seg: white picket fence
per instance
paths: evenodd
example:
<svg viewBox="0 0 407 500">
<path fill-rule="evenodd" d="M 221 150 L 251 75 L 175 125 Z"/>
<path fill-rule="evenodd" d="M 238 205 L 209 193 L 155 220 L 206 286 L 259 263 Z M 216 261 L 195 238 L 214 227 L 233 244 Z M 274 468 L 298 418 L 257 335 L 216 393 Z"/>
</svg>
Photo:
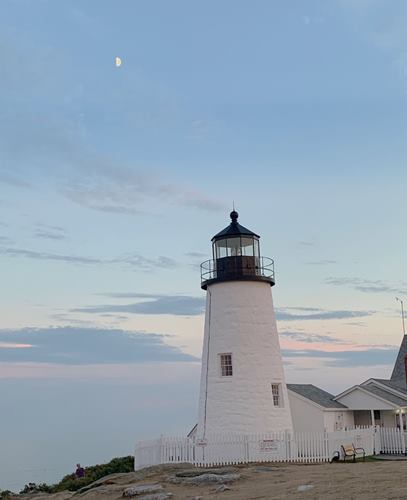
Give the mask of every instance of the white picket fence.
<svg viewBox="0 0 407 500">
<path fill-rule="evenodd" d="M 380 452 L 388 454 L 405 454 L 407 450 L 407 437 L 406 432 L 401 430 L 397 428 L 379 428 L 378 433 L 380 437 Z"/>
<path fill-rule="evenodd" d="M 189 463 L 199 466 L 227 465 L 254 462 L 325 462 L 331 460 L 337 450 L 341 453 L 341 445 L 353 443 L 357 447 L 363 447 L 368 455 L 373 455 L 380 445 L 378 442 L 377 431 L 374 427 L 361 427 L 352 429 L 327 433 L 297 432 L 291 433 L 287 432 L 243 435 L 227 434 L 212 436 L 202 439 L 179 437 L 163 437 L 154 440 L 139 442 L 135 450 L 135 468 L 138 469 L 153 465 L 172 463 Z"/>
</svg>

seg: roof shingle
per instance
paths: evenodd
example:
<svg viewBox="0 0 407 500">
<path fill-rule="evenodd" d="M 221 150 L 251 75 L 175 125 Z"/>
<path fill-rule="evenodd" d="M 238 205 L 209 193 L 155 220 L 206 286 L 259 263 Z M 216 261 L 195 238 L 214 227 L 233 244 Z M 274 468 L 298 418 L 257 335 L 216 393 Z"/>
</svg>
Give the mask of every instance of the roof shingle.
<svg viewBox="0 0 407 500">
<path fill-rule="evenodd" d="M 390 380 L 395 384 L 406 389 L 407 389 L 406 370 L 405 363 L 405 359 L 407 355 L 407 335 L 404 335 L 394 367 Z"/>
<path fill-rule="evenodd" d="M 311 384 L 287 384 L 287 388 L 292 391 L 310 400 L 325 408 L 331 408 L 346 409 L 346 406 L 334 400 L 334 395 L 331 394 Z"/>
<path fill-rule="evenodd" d="M 369 392 L 382 398 L 388 401 L 401 407 L 407 407 L 407 394 L 405 398 L 399 397 L 395 395 L 384 389 L 377 387 L 373 383 L 361 386 L 361 387 Z"/>
</svg>

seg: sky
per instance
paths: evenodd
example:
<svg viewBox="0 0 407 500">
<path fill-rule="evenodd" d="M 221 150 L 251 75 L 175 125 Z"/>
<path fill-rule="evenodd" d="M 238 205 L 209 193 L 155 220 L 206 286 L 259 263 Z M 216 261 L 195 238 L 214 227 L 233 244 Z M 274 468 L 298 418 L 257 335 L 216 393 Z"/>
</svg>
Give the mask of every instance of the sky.
<svg viewBox="0 0 407 500">
<path fill-rule="evenodd" d="M 266 1 L 114 0 L 1 0 L 0 9 L 0 227 L 0 427 L 2 488 L 17 489 L 29 481 L 53 481 L 70 472 L 78 461 L 86 465 L 133 453 L 135 441 L 163 434 L 185 435 L 196 422 L 205 297 L 200 287 L 199 263 L 211 257 L 211 237 L 228 224 L 234 201 L 241 223 L 261 236 L 261 254 L 275 259 L 276 283 L 273 292 L 287 382 L 314 383 L 335 394 L 370 377 L 389 377 L 402 336 L 400 305 L 394 298 L 407 296 L 405 215 L 404 206 L 407 172 L 407 4 L 401 0 Z"/>
</svg>

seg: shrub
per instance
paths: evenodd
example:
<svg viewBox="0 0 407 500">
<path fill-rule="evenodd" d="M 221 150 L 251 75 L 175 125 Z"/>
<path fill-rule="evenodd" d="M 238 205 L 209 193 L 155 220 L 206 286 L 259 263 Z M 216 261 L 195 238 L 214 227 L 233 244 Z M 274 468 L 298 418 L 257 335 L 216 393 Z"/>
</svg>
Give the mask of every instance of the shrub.
<svg viewBox="0 0 407 500">
<path fill-rule="evenodd" d="M 29 493 L 43 492 L 50 493 L 51 491 L 51 486 L 50 486 L 45 483 L 35 484 L 37 483 L 29 483 L 25 485 L 25 487 L 20 492 L 20 494 Z"/>
<path fill-rule="evenodd" d="M 85 467 L 85 476 L 82 478 L 76 478 L 75 473 L 67 475 L 58 483 L 50 487 L 50 492 L 53 493 L 64 491 L 64 490 L 75 491 L 107 475 L 115 473 L 126 473 L 134 471 L 134 457 L 128 455 L 127 457 L 115 458 L 108 463 Z"/>
<path fill-rule="evenodd" d="M 2 490 L 4 491 L 0 491 L 0 499 L 2 499 L 6 500 L 10 498 L 13 498 L 14 494 L 9 490 Z"/>
<path fill-rule="evenodd" d="M 76 491 L 107 475 L 115 473 L 126 473 L 134 471 L 134 457 L 130 456 L 115 458 L 105 464 L 98 464 L 93 466 L 85 467 L 85 476 L 82 478 L 77 478 L 74 473 L 64 476 L 62 480 L 58 483 L 53 485 L 31 483 L 26 484 L 24 488 L 20 492 L 20 494 L 29 493 L 45 492 L 48 493 L 55 493 L 68 490 L 71 491 Z M 14 493 L 8 490 L 0 491 L 0 500 L 14 498 Z"/>
</svg>

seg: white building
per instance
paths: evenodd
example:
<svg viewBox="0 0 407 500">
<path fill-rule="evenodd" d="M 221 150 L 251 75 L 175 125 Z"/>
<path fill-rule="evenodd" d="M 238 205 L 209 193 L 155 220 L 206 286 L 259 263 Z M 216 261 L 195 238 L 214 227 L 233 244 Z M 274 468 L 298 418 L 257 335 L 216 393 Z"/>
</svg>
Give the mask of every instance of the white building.
<svg viewBox="0 0 407 500">
<path fill-rule="evenodd" d="M 230 225 L 212 238 L 213 248 L 213 259 L 202 264 L 202 287 L 207 293 L 198 421 L 195 435 L 199 438 L 221 433 L 245 434 L 292 430 L 292 422 L 274 311 L 271 288 L 274 284 L 273 260 L 261 256 L 258 235 L 238 224 L 238 212 L 232 211 Z"/>
<path fill-rule="evenodd" d="M 372 378 L 350 388 L 335 396 L 315 386 L 308 384 L 288 384 L 288 391 L 293 421 L 294 431 L 332 431 L 357 426 L 378 425 L 382 427 L 396 427 L 406 430 L 407 398 L 407 336 L 404 336 L 390 380 Z"/>
<path fill-rule="evenodd" d="M 290 405 L 294 428 L 294 430 L 300 432 L 305 431 L 320 432 L 325 430 L 329 432 L 345 428 L 354 426 L 354 420 L 353 411 L 341 403 L 335 400 L 333 395 L 311 384 L 287 384 Z"/>
</svg>

